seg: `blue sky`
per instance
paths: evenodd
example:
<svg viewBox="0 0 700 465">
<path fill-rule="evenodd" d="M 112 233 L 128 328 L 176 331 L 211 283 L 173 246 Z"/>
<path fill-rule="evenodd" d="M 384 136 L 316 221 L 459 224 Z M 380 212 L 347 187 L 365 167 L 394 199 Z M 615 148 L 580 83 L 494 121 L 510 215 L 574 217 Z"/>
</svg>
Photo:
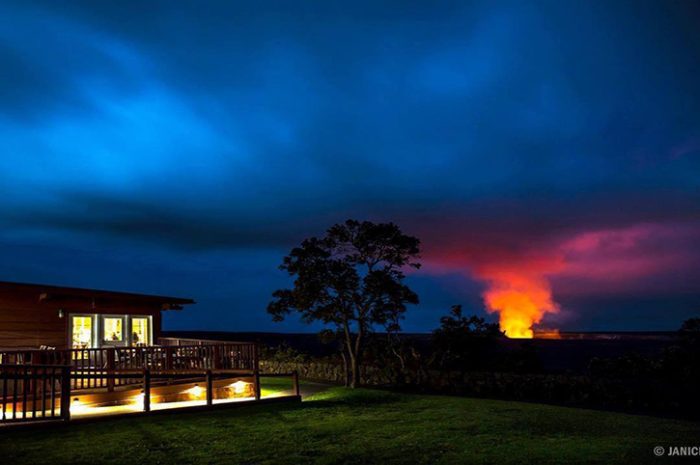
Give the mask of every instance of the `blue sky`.
<svg viewBox="0 0 700 465">
<path fill-rule="evenodd" d="M 421 304 L 407 313 L 406 330 L 430 331 L 453 303 L 488 317 L 481 293 L 517 271 L 529 281 L 545 282 L 559 310 L 545 316 L 542 325 L 567 329 L 672 329 L 700 310 L 700 39 L 697 2 L 329 2 L 8 2 L 0 4 L 0 279 L 171 294 L 197 299 L 199 305 L 165 320 L 169 328 L 294 331 L 305 327 L 295 321 L 274 325 L 263 311 L 273 290 L 288 283 L 277 267 L 286 251 L 302 239 L 348 218 L 394 221 L 423 240 L 425 270 L 408 278 L 420 294 Z"/>
</svg>

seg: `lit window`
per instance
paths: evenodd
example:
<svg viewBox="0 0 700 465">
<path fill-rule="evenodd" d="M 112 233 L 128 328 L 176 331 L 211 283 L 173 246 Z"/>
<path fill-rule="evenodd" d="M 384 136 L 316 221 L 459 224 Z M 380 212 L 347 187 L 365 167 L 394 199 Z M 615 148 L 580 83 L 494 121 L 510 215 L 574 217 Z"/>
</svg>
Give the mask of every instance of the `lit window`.
<svg viewBox="0 0 700 465">
<path fill-rule="evenodd" d="M 151 344 L 150 337 L 149 318 L 133 318 L 132 316 L 131 322 L 132 326 L 132 330 L 131 341 L 132 345 L 147 345 Z"/>
<path fill-rule="evenodd" d="M 92 347 L 92 327 L 93 318 L 89 316 L 72 316 L 72 348 L 77 349 L 83 349 Z"/>
<path fill-rule="evenodd" d="M 103 342 L 119 342 L 123 341 L 123 318 L 108 317 L 104 317 L 103 322 Z"/>
</svg>

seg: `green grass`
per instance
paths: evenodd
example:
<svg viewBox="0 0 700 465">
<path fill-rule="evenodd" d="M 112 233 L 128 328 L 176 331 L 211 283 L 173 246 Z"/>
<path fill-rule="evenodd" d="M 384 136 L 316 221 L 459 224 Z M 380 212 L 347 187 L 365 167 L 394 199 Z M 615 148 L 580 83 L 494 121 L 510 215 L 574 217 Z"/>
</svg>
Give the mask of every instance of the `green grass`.
<svg viewBox="0 0 700 465">
<path fill-rule="evenodd" d="M 465 398 L 399 394 L 382 391 L 332 388 L 301 404 L 260 405 L 241 409 L 116 419 L 92 424 L 74 424 L 64 428 L 35 431 L 0 431 L 0 458 L 7 464 L 214 464 L 374 464 L 547 463 L 631 463 L 670 463 L 669 459 L 653 457 L 652 447 L 659 445 L 699 445 L 700 425 L 690 422 L 524 403 Z M 692 463 L 695 459 L 687 458 L 680 463 Z"/>
<path fill-rule="evenodd" d="M 265 397 L 276 394 L 283 393 L 292 393 L 293 389 L 293 382 L 291 378 L 287 377 L 261 377 L 260 387 L 261 389 L 261 396 Z"/>
</svg>

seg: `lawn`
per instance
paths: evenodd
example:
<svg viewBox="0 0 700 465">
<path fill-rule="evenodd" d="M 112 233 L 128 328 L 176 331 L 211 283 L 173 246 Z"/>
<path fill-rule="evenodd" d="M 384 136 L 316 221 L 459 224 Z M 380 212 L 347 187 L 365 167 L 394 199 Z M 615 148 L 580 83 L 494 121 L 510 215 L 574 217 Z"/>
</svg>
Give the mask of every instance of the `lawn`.
<svg viewBox="0 0 700 465">
<path fill-rule="evenodd" d="M 261 397 L 266 397 L 281 394 L 293 394 L 294 387 L 291 378 L 287 377 L 263 377 L 261 380 Z"/>
<path fill-rule="evenodd" d="M 259 406 L 209 412 L 181 413 L 150 417 L 116 419 L 93 424 L 76 424 L 61 428 L 37 431 L 0 431 L 0 456 L 6 464 L 183 464 L 187 463 L 262 464 L 395 464 L 421 463 L 430 464 L 491 463 L 631 463 L 671 463 L 667 458 L 656 458 L 652 451 L 654 446 L 700 444 L 700 424 L 648 417 L 512 402 L 454 397 L 400 394 L 373 390 L 352 391 L 344 388 L 331 388 L 300 404 Z M 687 458 L 680 463 L 691 463 L 695 459 Z"/>
</svg>

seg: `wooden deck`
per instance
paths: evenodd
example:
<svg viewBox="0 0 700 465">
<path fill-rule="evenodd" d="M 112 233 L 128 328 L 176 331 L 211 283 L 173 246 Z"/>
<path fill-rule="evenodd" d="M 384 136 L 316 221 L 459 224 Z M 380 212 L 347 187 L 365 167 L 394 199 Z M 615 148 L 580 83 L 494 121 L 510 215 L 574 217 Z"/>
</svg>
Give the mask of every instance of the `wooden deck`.
<svg viewBox="0 0 700 465">
<path fill-rule="evenodd" d="M 175 372 L 185 370 L 234 370 L 253 373 L 258 369 L 257 346 L 252 343 L 219 343 L 185 346 L 180 345 L 57 350 L 20 350 L 0 352 L 0 365 L 34 365 L 69 366 L 73 375 L 86 375 L 81 377 L 74 376 L 72 389 L 87 389 L 102 387 L 112 390 L 115 386 L 139 383 L 141 378 L 114 378 L 106 376 L 117 371 L 149 370 L 163 372 Z"/>
<path fill-rule="evenodd" d="M 195 345 L 182 345 L 168 341 L 171 345 L 139 347 L 57 350 L 17 350 L 0 352 L 0 423 L 58 419 L 69 420 L 76 407 L 99 407 L 137 403 L 137 410 L 150 411 L 152 402 L 166 408 L 168 403 L 201 401 L 202 405 L 213 406 L 215 399 L 226 401 L 241 397 L 260 400 L 260 378 L 257 347 L 254 343 L 206 342 Z M 290 373 L 294 380 L 298 396 L 298 376 L 294 373 Z"/>
</svg>

